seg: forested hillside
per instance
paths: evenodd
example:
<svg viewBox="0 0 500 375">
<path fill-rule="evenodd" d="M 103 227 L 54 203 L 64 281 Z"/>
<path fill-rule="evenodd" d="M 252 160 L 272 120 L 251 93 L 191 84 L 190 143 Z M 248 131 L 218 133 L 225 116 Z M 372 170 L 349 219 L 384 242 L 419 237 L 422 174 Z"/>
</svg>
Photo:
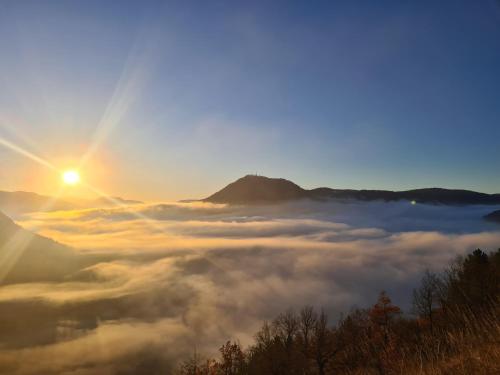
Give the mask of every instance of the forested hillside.
<svg viewBox="0 0 500 375">
<path fill-rule="evenodd" d="M 500 374 L 500 250 L 488 254 L 479 249 L 464 258 L 458 259 L 439 275 L 427 271 L 413 294 L 413 309 L 405 313 L 393 303 L 385 292 L 381 292 L 374 304 L 367 309 L 355 309 L 344 316 L 336 323 L 331 323 L 325 313 L 306 306 L 300 312 L 290 311 L 283 312 L 271 322 L 265 322 L 255 336 L 255 344 L 243 349 L 238 342 L 229 341 L 221 346 L 219 358 L 208 359 L 196 354 L 180 366 L 179 375 L 220 375 L 359 374 Z"/>
</svg>

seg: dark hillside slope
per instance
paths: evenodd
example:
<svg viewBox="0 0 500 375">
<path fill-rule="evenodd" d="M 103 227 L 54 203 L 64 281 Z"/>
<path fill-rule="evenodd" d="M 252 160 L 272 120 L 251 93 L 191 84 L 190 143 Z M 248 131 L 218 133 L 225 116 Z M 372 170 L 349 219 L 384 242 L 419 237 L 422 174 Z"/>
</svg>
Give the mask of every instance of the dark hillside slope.
<svg viewBox="0 0 500 375">
<path fill-rule="evenodd" d="M 497 210 L 485 216 L 485 218 L 486 220 L 500 223 L 500 210 Z"/>
<path fill-rule="evenodd" d="M 60 244 L 52 240 L 32 233 L 18 226 L 9 218 L 0 212 L 0 285 L 30 282 L 44 282 L 61 281 L 68 275 L 80 269 L 84 264 L 83 259 L 70 248 Z"/>
</svg>

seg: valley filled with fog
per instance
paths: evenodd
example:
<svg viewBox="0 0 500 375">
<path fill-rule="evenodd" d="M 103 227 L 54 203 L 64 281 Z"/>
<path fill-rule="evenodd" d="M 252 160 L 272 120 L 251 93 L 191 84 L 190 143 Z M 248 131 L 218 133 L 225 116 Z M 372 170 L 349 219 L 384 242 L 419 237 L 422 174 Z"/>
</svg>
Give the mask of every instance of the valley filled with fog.
<svg viewBox="0 0 500 375">
<path fill-rule="evenodd" d="M 34 266 L 20 253 L 13 257 L 9 270 L 17 279 L 4 279 L 0 291 L 0 321 L 16 317 L 16 325 L 2 325 L 0 370 L 14 374 L 105 374 L 111 371 L 122 374 L 161 371 L 167 373 L 195 350 L 212 355 L 224 340 L 239 339 L 245 346 L 262 322 L 289 308 L 296 309 L 309 305 L 325 309 L 333 321 L 354 307 L 365 307 L 373 303 L 381 290 L 386 290 L 396 304 L 409 311 L 411 291 L 417 284 L 425 269 L 440 270 L 457 257 L 479 247 L 485 250 L 495 250 L 500 242 L 500 225 L 483 220 L 484 215 L 499 207 L 477 205 L 473 206 L 413 205 L 409 202 L 318 202 L 302 200 L 296 202 L 262 206 L 234 206 L 198 202 L 157 204 L 137 204 L 120 208 L 105 208 L 27 213 L 17 216 L 16 223 L 26 230 L 52 239 L 66 246 L 41 241 L 38 248 L 28 250 L 39 255 L 38 268 L 48 267 L 33 276 Z M 66 267 L 50 268 L 50 257 L 55 257 Z M 41 239 L 20 241 L 19 251 Z M 43 250 L 48 245 L 57 247 L 57 251 Z M 29 233 L 16 229 L 21 239 Z"/>
</svg>

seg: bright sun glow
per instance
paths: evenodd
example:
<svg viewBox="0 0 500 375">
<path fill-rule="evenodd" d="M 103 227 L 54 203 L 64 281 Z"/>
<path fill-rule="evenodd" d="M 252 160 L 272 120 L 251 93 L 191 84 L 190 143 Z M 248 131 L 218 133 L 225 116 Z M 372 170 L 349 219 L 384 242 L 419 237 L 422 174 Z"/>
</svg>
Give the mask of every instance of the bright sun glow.
<svg viewBox="0 0 500 375">
<path fill-rule="evenodd" d="M 65 184 L 71 185 L 75 185 L 79 183 L 80 181 L 80 176 L 77 170 L 66 170 L 62 175 L 62 179 Z"/>
</svg>

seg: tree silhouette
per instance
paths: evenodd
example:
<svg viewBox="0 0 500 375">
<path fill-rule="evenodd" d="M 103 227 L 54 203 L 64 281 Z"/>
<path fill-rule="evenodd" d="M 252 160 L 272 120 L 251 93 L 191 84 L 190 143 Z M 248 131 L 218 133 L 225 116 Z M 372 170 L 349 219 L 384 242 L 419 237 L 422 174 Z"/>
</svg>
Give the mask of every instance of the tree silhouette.
<svg viewBox="0 0 500 375">
<path fill-rule="evenodd" d="M 422 279 L 420 287 L 413 292 L 413 311 L 429 323 L 431 334 L 434 334 L 434 324 L 436 312 L 441 306 L 443 298 L 443 282 L 437 275 L 432 273 L 427 269 Z"/>
<path fill-rule="evenodd" d="M 239 344 L 235 342 L 228 341 L 219 349 L 221 356 L 221 362 L 216 362 L 217 374 L 224 375 L 239 375 L 244 374 L 245 368 L 246 367 L 245 356 Z"/>
<path fill-rule="evenodd" d="M 370 337 L 371 351 L 375 361 L 375 366 L 380 374 L 385 374 L 389 369 L 393 367 L 394 363 L 398 359 L 397 338 L 392 328 L 395 318 L 401 314 L 401 309 L 397 306 L 393 305 L 391 300 L 383 290 L 379 295 L 377 303 L 370 309 L 368 313 L 370 320 Z"/>
</svg>

